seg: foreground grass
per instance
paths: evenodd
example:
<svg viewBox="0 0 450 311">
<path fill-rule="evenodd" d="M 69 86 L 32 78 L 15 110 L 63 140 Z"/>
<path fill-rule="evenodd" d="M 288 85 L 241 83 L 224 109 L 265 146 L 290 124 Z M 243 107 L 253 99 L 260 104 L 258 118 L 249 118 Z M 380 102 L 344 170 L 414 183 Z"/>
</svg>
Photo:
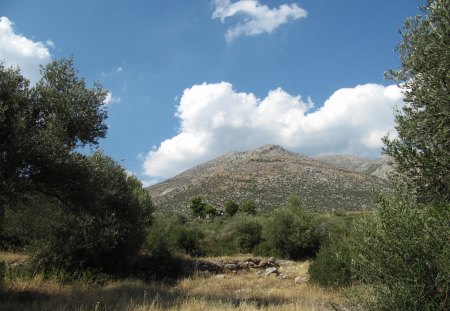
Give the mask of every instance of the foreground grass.
<svg viewBox="0 0 450 311">
<path fill-rule="evenodd" d="M 206 274 L 197 274 L 188 278 L 181 279 L 172 284 L 158 282 L 148 283 L 133 279 L 106 282 L 103 286 L 90 284 L 82 281 L 69 284 L 64 284 L 54 279 L 46 280 L 40 275 L 29 278 L 12 278 L 7 280 L 0 295 L 1 305 L 0 309 L 5 311 L 14 310 L 130 310 L 138 311 L 149 310 L 249 310 L 334 310 L 332 305 L 339 304 L 340 300 L 336 291 L 326 290 L 309 284 L 305 281 L 300 284 L 295 284 L 294 280 L 296 276 L 301 276 L 306 280 L 309 262 L 294 262 L 282 261 L 280 270 L 286 278 L 279 278 L 274 275 L 266 276 L 253 270 L 235 274 L 216 275 Z"/>
</svg>

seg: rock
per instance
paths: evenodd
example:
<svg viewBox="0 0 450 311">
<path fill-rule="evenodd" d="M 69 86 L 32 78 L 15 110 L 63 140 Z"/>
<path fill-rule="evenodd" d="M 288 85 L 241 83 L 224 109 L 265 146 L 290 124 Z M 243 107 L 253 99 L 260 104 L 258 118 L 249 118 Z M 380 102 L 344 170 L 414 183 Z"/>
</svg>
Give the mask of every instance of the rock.
<svg viewBox="0 0 450 311">
<path fill-rule="evenodd" d="M 300 284 L 304 282 L 304 277 L 300 276 L 297 276 L 294 280 L 295 284 L 299 285 Z"/>
<path fill-rule="evenodd" d="M 205 271 L 215 273 L 221 272 L 223 271 L 223 267 L 214 263 L 206 261 L 200 260 L 196 262 L 195 265 L 194 269 L 198 271 Z"/>
<path fill-rule="evenodd" d="M 235 264 L 225 264 L 224 268 L 227 270 L 237 270 L 239 267 L 239 265 Z"/>
<path fill-rule="evenodd" d="M 268 276 L 266 275 L 274 274 L 278 275 L 279 273 L 276 267 L 269 267 L 271 268 L 267 268 L 265 271 L 265 275 Z"/>
<path fill-rule="evenodd" d="M 280 273 L 278 277 L 281 279 L 288 279 L 288 275 L 284 274 L 285 273 Z"/>
<path fill-rule="evenodd" d="M 251 268 L 257 268 L 258 267 L 256 263 L 252 262 L 248 262 L 248 267 Z"/>
<path fill-rule="evenodd" d="M 225 277 L 225 275 L 223 274 L 220 274 L 216 275 L 216 278 L 220 279 L 224 279 Z"/>
<path fill-rule="evenodd" d="M 249 265 L 249 262 L 240 262 L 238 265 L 239 269 L 248 269 Z"/>
<path fill-rule="evenodd" d="M 261 260 L 258 265 L 258 268 L 264 268 L 268 266 L 268 264 L 266 260 Z"/>
</svg>

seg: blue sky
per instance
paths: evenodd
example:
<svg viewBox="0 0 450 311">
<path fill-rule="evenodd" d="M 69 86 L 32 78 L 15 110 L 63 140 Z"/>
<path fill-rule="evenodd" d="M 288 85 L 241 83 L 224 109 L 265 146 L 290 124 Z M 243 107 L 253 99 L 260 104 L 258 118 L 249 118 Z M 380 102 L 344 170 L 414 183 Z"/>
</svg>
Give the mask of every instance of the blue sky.
<svg viewBox="0 0 450 311">
<path fill-rule="evenodd" d="M 401 92 L 392 82 L 383 80 L 383 71 L 399 66 L 398 54 L 393 51 L 400 38 L 398 31 L 407 16 L 417 15 L 423 1 L 405 0 L 311 0 L 251 1 L 225 0 L 109 1 L 91 0 L 65 1 L 1 0 L 0 5 L 0 56 L 7 65 L 19 65 L 32 81 L 38 78 L 38 64 L 48 62 L 51 58 L 74 57 L 76 67 L 89 84 L 99 80 L 111 93 L 108 104 L 108 137 L 100 142 L 101 148 L 147 184 L 175 175 L 183 170 L 227 152 L 249 150 L 268 143 L 280 144 L 290 150 L 312 156 L 320 154 L 346 153 L 374 158 L 381 152 L 379 138 L 387 133 L 395 135 L 392 110 L 402 104 Z"/>
</svg>

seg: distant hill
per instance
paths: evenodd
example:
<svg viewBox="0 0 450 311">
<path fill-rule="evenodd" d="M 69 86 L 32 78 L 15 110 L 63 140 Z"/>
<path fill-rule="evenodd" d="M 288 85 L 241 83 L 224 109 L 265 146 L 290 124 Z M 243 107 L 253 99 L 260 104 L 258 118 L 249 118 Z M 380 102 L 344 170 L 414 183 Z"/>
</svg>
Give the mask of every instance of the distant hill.
<svg viewBox="0 0 450 311">
<path fill-rule="evenodd" d="M 387 189 L 387 183 L 384 179 L 354 171 L 336 164 L 332 165 L 324 160 L 312 159 L 300 154 L 290 152 L 277 145 L 267 145 L 253 151 L 230 153 L 190 169 L 174 177 L 147 188 L 157 208 L 163 210 L 189 212 L 189 199 L 198 194 L 207 201 L 217 207 L 221 207 L 229 199 L 233 199 L 239 202 L 250 199 L 255 201 L 260 209 L 275 208 L 285 203 L 290 194 L 299 194 L 306 208 L 320 211 L 349 210 L 366 210 L 373 207 L 371 200 L 373 190 Z M 359 169 L 368 163 L 361 159 L 355 167 Z"/>
</svg>

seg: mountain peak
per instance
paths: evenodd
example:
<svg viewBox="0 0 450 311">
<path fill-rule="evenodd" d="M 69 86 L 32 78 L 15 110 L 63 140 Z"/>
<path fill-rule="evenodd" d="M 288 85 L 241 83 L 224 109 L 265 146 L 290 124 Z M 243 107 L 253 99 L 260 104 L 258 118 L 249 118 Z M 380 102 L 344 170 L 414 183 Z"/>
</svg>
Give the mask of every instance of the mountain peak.
<svg viewBox="0 0 450 311">
<path fill-rule="evenodd" d="M 289 151 L 278 145 L 269 144 L 252 151 L 230 153 L 202 164 L 165 181 L 148 188 L 155 206 L 162 210 L 175 210 L 189 213 L 189 199 L 199 194 L 207 202 L 217 207 L 222 207 L 226 201 L 232 199 L 239 203 L 249 200 L 254 200 L 261 209 L 276 208 L 284 204 L 291 194 L 299 194 L 306 207 L 320 211 L 345 210 L 363 210 L 372 208 L 372 189 L 383 189 L 386 185 L 384 181 L 378 178 L 347 170 Z"/>
<path fill-rule="evenodd" d="M 255 150 L 255 152 L 259 152 L 260 153 L 264 152 L 277 151 L 282 151 L 286 152 L 287 150 L 282 147 L 282 146 L 274 144 L 266 144 Z"/>
</svg>

